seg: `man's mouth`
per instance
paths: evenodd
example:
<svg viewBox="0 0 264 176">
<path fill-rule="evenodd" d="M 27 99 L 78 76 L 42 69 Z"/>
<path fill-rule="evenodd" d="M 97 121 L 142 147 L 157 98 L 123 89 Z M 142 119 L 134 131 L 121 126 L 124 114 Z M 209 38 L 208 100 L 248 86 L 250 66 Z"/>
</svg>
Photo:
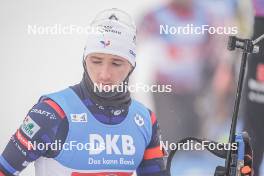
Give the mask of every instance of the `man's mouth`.
<svg viewBox="0 0 264 176">
<path fill-rule="evenodd" d="M 112 86 L 114 84 L 110 83 L 99 83 L 103 86 Z"/>
</svg>

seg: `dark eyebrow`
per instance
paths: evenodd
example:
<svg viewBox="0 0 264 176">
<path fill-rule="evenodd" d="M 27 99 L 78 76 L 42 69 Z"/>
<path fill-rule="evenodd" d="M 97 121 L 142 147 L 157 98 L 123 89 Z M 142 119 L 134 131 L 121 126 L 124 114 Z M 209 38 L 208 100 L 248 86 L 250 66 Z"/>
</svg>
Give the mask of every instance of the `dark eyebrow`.
<svg viewBox="0 0 264 176">
<path fill-rule="evenodd" d="M 111 58 L 115 61 L 124 62 L 124 60 L 116 58 Z"/>
<path fill-rule="evenodd" d="M 103 60 L 102 59 L 102 58 L 97 56 L 90 56 L 90 58 L 95 59 Z"/>
<path fill-rule="evenodd" d="M 120 62 L 126 62 L 123 60 L 118 58 L 112 57 L 113 61 Z M 96 59 L 101 60 L 104 59 L 98 56 L 90 56 L 91 59 Z"/>
</svg>

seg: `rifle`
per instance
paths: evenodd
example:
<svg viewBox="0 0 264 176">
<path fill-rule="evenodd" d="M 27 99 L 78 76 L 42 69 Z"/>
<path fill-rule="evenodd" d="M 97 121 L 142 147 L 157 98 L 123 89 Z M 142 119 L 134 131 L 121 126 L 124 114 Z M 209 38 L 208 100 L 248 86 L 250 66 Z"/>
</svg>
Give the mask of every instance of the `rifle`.
<svg viewBox="0 0 264 176">
<path fill-rule="evenodd" d="M 239 77 L 237 85 L 236 95 L 234 107 L 233 111 L 232 120 L 228 143 L 230 144 L 235 143 L 239 144 L 237 150 L 211 150 L 207 147 L 206 149 L 218 157 L 225 159 L 225 166 L 217 166 L 215 171 L 214 176 L 242 176 L 241 170 L 244 166 L 244 159 L 247 145 L 249 145 L 249 136 L 245 133 L 240 133 L 236 134 L 236 130 L 238 115 L 244 80 L 247 60 L 249 54 L 254 53 L 259 53 L 259 46 L 257 46 L 257 43 L 264 39 L 264 34 L 255 40 L 247 39 L 242 39 L 235 36 L 230 36 L 229 38 L 228 45 L 227 49 L 232 51 L 238 48 L 243 50 L 241 63 L 240 68 Z M 168 157 L 167 162 L 167 171 L 170 176 L 170 172 L 172 159 L 176 153 L 177 149 L 171 151 Z M 192 137 L 188 137 L 181 140 L 177 143 L 183 143 L 192 140 L 201 143 L 206 139 L 200 139 Z M 217 144 L 217 142 L 211 141 L 213 143 Z"/>
</svg>

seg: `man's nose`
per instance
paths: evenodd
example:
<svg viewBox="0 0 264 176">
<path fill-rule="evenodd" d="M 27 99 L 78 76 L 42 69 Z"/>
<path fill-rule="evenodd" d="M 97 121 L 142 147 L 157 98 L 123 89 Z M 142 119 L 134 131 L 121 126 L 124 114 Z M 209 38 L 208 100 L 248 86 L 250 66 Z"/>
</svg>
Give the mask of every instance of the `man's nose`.
<svg viewBox="0 0 264 176">
<path fill-rule="evenodd" d="M 111 77 L 111 71 L 109 67 L 110 66 L 104 65 L 106 66 L 101 67 L 99 77 L 101 81 L 108 81 Z"/>
</svg>

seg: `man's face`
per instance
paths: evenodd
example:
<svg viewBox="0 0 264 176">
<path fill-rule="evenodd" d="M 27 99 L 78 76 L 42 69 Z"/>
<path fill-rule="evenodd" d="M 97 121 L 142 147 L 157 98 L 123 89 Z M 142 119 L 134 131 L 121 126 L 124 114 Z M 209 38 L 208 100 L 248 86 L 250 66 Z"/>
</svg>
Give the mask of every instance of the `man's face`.
<svg viewBox="0 0 264 176">
<path fill-rule="evenodd" d="M 119 56 L 109 54 L 97 53 L 93 53 L 86 56 L 85 60 L 86 64 L 86 68 L 89 75 L 94 84 L 105 86 L 106 85 L 110 85 L 110 86 L 114 85 L 118 85 L 125 80 L 125 79 L 129 73 L 132 69 L 132 67 L 130 63 L 125 59 Z"/>
</svg>

